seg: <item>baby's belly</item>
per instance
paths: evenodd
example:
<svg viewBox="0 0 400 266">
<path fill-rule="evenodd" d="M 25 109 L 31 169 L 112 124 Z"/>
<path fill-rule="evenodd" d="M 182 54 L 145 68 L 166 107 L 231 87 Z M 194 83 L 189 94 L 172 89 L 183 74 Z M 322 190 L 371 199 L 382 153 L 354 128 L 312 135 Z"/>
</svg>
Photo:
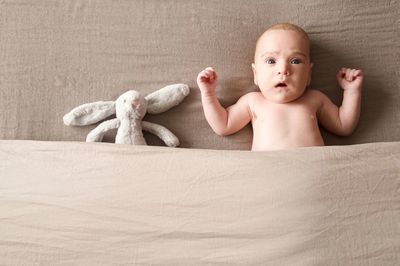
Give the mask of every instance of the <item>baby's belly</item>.
<svg viewBox="0 0 400 266">
<path fill-rule="evenodd" d="M 296 127 L 289 129 L 284 128 L 280 128 L 275 125 L 275 130 L 272 130 L 271 127 L 265 126 L 261 128 L 259 126 L 258 128 L 253 126 L 253 140 L 252 149 L 253 151 L 262 150 L 278 150 L 289 149 L 299 147 L 324 146 L 324 142 L 319 129 L 317 125 L 310 125 Z"/>
</svg>

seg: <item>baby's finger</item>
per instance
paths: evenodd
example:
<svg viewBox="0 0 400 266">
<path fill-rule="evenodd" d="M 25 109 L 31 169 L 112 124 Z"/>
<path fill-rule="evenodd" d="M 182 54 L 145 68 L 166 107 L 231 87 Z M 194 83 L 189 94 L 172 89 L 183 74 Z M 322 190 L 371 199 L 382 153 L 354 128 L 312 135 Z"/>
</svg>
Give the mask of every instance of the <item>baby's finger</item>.
<svg viewBox="0 0 400 266">
<path fill-rule="evenodd" d="M 201 72 L 203 72 L 203 76 L 204 74 L 207 78 L 211 78 L 213 76 L 213 72 L 207 69 L 206 69 Z"/>
<path fill-rule="evenodd" d="M 198 79 L 202 79 L 206 78 L 206 73 L 203 71 L 201 71 L 198 75 L 197 79 L 198 77 Z"/>
<path fill-rule="evenodd" d="M 346 72 L 346 68 L 342 68 L 338 71 L 337 76 L 338 79 L 343 79 L 345 76 Z"/>
<path fill-rule="evenodd" d="M 204 79 L 204 80 L 211 81 L 212 79 L 212 73 L 208 72 L 209 71 L 204 70 L 202 75 Z"/>
<path fill-rule="evenodd" d="M 209 78 L 206 72 L 205 74 L 205 71 L 202 71 L 198 74 L 197 81 L 200 82 L 209 82 Z"/>
<path fill-rule="evenodd" d="M 350 74 L 350 78 L 349 76 L 350 80 L 348 81 L 353 81 L 355 78 L 355 72 L 356 70 L 355 69 L 351 69 Z"/>
<path fill-rule="evenodd" d="M 359 69 L 357 69 L 356 71 L 355 69 L 354 76 L 357 77 L 363 77 L 363 71 Z"/>
<path fill-rule="evenodd" d="M 213 81 L 217 79 L 217 76 L 215 70 L 212 68 L 207 68 L 206 71 L 208 76 L 211 82 L 212 81 Z"/>
<path fill-rule="evenodd" d="M 350 75 L 350 71 L 352 70 L 347 68 L 345 73 L 344 77 L 346 80 L 347 81 L 351 81 L 349 79 Z"/>
</svg>

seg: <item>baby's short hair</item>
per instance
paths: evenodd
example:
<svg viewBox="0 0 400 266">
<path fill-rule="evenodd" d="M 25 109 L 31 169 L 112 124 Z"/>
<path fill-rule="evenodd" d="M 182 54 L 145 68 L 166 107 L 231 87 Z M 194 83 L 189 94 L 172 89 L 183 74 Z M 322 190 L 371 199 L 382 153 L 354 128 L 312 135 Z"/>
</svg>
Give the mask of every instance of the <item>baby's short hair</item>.
<svg viewBox="0 0 400 266">
<path fill-rule="evenodd" d="M 258 44 L 262 36 L 266 33 L 273 30 L 292 30 L 300 34 L 306 41 L 308 45 L 308 52 L 310 49 L 311 43 L 308 35 L 305 30 L 298 26 L 290 23 L 281 23 L 273 25 L 266 30 L 258 39 L 256 43 L 256 49 L 257 51 Z"/>
<path fill-rule="evenodd" d="M 310 40 L 308 35 L 304 29 L 303 29 L 299 26 L 289 23 L 278 23 L 268 28 L 266 31 L 282 29 L 283 30 L 291 30 L 295 31 L 299 33 L 310 43 Z"/>
</svg>

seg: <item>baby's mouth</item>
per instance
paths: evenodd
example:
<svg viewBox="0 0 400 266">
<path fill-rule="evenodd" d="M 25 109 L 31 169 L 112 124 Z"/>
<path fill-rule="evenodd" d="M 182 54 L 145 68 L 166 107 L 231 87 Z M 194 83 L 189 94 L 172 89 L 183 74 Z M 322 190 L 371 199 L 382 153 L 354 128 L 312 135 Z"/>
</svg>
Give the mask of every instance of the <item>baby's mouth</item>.
<svg viewBox="0 0 400 266">
<path fill-rule="evenodd" d="M 284 82 L 280 82 L 274 87 L 279 88 L 283 88 L 287 87 L 287 84 Z"/>
</svg>

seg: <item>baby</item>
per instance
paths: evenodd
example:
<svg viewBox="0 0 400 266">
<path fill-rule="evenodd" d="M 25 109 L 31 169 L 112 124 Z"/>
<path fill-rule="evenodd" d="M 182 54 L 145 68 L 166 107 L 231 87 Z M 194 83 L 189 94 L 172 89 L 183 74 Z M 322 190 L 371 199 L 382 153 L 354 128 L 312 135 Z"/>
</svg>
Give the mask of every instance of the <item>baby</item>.
<svg viewBox="0 0 400 266">
<path fill-rule="evenodd" d="M 225 109 L 220 104 L 215 93 L 218 77 L 214 69 L 209 67 L 199 73 L 197 78 L 197 82 L 201 92 L 202 103 L 206 119 L 213 130 L 219 135 L 228 135 L 237 132 L 251 121 L 253 129 L 253 137 L 252 150 L 277 150 L 297 147 L 318 146 L 323 146 L 324 142 L 320 133 L 318 123 L 333 133 L 342 136 L 350 135 L 354 130 L 359 120 L 363 74 L 361 70 L 342 68 L 337 75 L 337 81 L 344 91 L 342 106 L 338 107 L 324 94 L 317 90 L 305 89 L 311 84 L 311 73 L 313 65 L 310 60 L 310 43 L 307 33 L 296 25 L 286 23 L 275 25 L 265 31 L 257 41 L 253 66 L 254 82 L 259 88 L 260 92 L 251 92 L 243 96 L 234 104 Z"/>
</svg>

